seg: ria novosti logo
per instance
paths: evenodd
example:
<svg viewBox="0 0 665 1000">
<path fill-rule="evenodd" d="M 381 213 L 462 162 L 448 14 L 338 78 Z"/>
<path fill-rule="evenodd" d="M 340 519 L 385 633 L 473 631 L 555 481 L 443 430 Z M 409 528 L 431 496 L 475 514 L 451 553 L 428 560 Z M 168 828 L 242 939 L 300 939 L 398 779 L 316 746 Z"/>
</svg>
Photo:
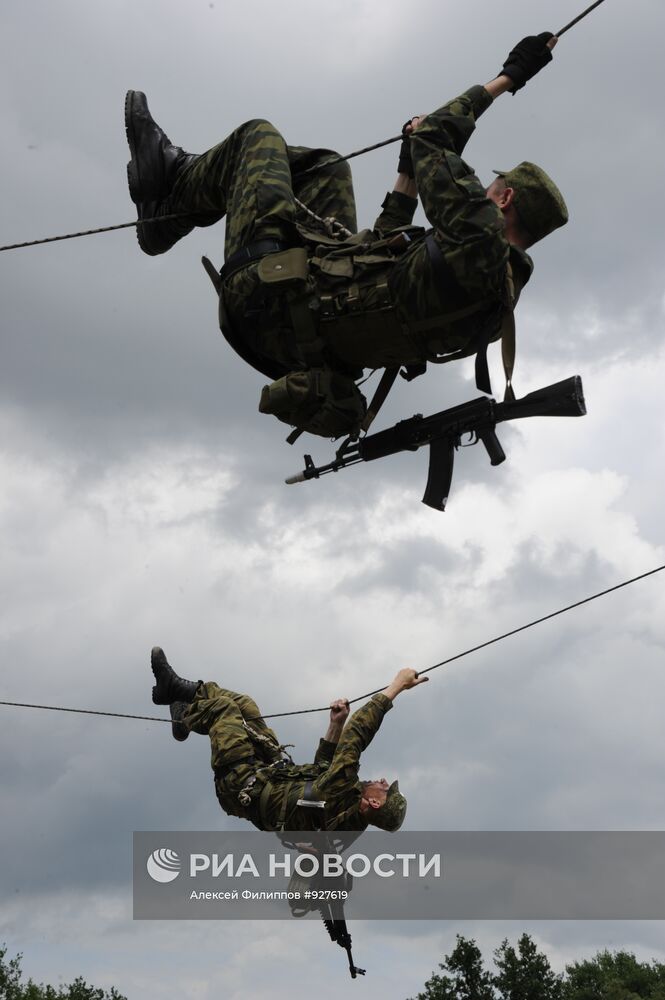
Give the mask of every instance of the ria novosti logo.
<svg viewBox="0 0 665 1000">
<path fill-rule="evenodd" d="M 161 883 L 168 883 L 174 880 L 179 875 L 181 867 L 181 862 L 179 856 L 176 852 L 169 849 L 160 849 L 155 851 L 149 856 L 146 866 L 149 876 L 155 881 Z"/>
</svg>

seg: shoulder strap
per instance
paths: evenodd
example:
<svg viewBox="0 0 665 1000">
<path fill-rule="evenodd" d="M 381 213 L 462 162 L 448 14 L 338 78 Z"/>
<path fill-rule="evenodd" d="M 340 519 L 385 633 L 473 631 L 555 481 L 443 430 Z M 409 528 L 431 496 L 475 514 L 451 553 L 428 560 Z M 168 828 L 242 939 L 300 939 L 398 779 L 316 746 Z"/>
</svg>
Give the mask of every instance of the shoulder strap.
<svg viewBox="0 0 665 1000">
<path fill-rule="evenodd" d="M 512 266 L 509 260 L 506 264 L 506 275 L 500 334 L 501 340 L 502 359 L 506 381 L 504 401 L 511 401 L 515 399 L 512 382 L 516 353 L 516 330 L 514 313 L 515 289 Z M 492 391 L 487 360 L 487 351 L 489 340 L 487 331 L 482 331 L 480 337 L 473 340 L 467 347 L 441 357 L 433 357 L 428 359 L 434 363 L 441 364 L 476 354 L 475 375 L 477 388 L 491 395 Z M 417 332 L 422 332 L 440 325 L 441 321 L 451 322 L 463 318 L 492 304 L 495 299 L 484 299 L 465 308 L 430 319 L 409 324 L 409 328 Z M 426 238 L 426 245 L 435 269 L 442 264 L 442 254 L 431 231 Z"/>
<path fill-rule="evenodd" d="M 368 406 L 366 414 L 360 429 L 366 432 L 373 422 L 386 399 L 394 383 L 400 369 L 399 365 L 386 368 L 383 373 L 373 396 Z"/>
<path fill-rule="evenodd" d="M 506 270 L 506 303 L 504 309 L 501 333 L 501 341 L 502 359 L 506 381 L 504 396 L 504 401 L 515 401 L 515 395 L 512 382 L 516 353 L 516 329 L 514 313 L 515 291 L 512 265 L 508 262 Z"/>
</svg>

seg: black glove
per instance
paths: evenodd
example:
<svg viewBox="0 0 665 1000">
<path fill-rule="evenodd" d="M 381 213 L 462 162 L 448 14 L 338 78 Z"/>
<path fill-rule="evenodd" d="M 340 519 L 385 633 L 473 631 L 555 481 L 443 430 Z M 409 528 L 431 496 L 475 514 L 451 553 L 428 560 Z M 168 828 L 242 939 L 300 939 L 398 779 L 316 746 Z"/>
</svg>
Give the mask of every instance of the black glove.
<svg viewBox="0 0 665 1000">
<path fill-rule="evenodd" d="M 414 171 L 410 143 L 410 133 L 406 132 L 407 127 L 411 125 L 411 119 L 404 124 L 402 131 L 403 140 L 400 147 L 398 165 L 398 173 L 402 173 L 407 174 L 409 178 L 414 179 Z"/>
<path fill-rule="evenodd" d="M 544 32 L 536 36 L 529 36 L 521 40 L 510 53 L 502 69 L 501 73 L 510 77 L 514 84 L 510 92 L 514 94 L 520 89 L 546 65 L 552 60 L 552 52 L 546 43 L 555 36 L 549 32 Z"/>
</svg>

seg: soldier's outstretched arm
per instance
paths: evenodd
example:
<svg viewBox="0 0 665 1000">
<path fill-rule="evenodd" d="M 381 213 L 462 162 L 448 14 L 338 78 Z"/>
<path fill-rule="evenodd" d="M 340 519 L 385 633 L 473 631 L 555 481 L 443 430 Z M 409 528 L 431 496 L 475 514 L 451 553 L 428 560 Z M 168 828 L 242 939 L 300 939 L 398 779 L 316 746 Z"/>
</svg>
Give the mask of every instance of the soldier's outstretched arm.
<svg viewBox="0 0 665 1000">
<path fill-rule="evenodd" d="M 326 733 L 319 743 L 314 762 L 324 770 L 328 768 L 332 760 L 350 711 L 348 699 L 337 699 L 331 703 L 329 723 Z"/>
<path fill-rule="evenodd" d="M 551 53 L 559 39 L 547 31 L 538 36 L 531 36 L 524 39 L 512 50 L 503 66 L 500 74 L 486 84 L 484 88 L 493 100 L 507 92 L 515 93 L 530 79 L 552 59 Z M 404 137 L 400 150 L 398 165 L 398 175 L 394 188 L 395 192 L 417 199 L 418 194 L 409 141 L 411 134 L 424 120 L 426 116 L 415 116 L 402 127 Z"/>
<path fill-rule="evenodd" d="M 348 699 L 337 699 L 330 704 L 330 715 L 328 728 L 324 738 L 327 742 L 338 743 L 350 711 L 350 707 Z"/>
<path fill-rule="evenodd" d="M 471 270 L 480 278 L 479 291 L 484 294 L 482 285 L 488 280 L 503 283 L 508 247 L 505 239 L 503 221 L 494 204 L 485 197 L 485 189 L 473 171 L 462 158 L 463 151 L 474 131 L 477 120 L 501 94 L 518 90 L 552 59 L 552 49 L 558 40 L 546 31 L 538 36 L 530 36 L 518 43 L 508 56 L 499 74 L 485 86 L 475 85 L 431 114 L 411 120 L 410 145 L 416 185 L 423 208 L 437 239 L 473 248 L 476 267 Z M 462 285 L 473 295 L 474 276 L 469 274 L 468 261 L 465 254 L 453 254 L 449 262 Z M 397 182 L 404 188 L 405 180 L 401 175 Z"/>
<path fill-rule="evenodd" d="M 483 88 L 493 100 L 507 92 L 515 93 L 521 88 L 552 59 L 552 50 L 559 40 L 548 31 L 536 36 L 530 36 L 520 41 L 510 53 L 499 75 L 487 83 Z M 374 225 L 377 230 L 382 231 L 402 225 L 408 225 L 412 219 L 418 196 L 418 191 L 411 151 L 410 135 L 422 123 L 426 116 L 415 116 L 402 127 L 404 137 L 400 150 L 398 165 L 398 175 L 393 190 L 393 195 L 401 196 L 402 202 L 396 202 L 405 213 L 411 208 L 411 219 L 393 219 L 394 209 L 389 196 L 384 203 L 384 211 Z M 390 219 L 382 217 L 390 215 Z M 392 211 L 388 212 L 388 206 Z"/>
<path fill-rule="evenodd" d="M 383 692 L 376 694 L 359 709 L 355 711 L 345 726 L 331 765 L 322 781 L 331 782 L 339 781 L 347 785 L 357 777 L 361 754 L 369 745 L 376 734 L 387 712 L 392 709 L 394 700 L 402 691 L 425 682 L 428 678 L 419 676 L 415 670 L 404 668 L 398 672 L 393 680 Z"/>
<path fill-rule="evenodd" d="M 333 761 L 325 780 L 335 780 L 335 775 L 342 775 L 347 784 L 351 773 L 358 771 L 361 754 L 369 745 L 379 729 L 385 715 L 392 707 L 392 701 L 382 693 L 375 695 L 359 709 L 356 710 L 345 725 L 335 752 Z"/>
<path fill-rule="evenodd" d="M 524 86 L 526 82 L 534 76 L 552 60 L 552 51 L 558 41 L 557 37 L 548 32 L 544 32 L 537 36 L 530 36 L 524 39 L 512 50 L 502 68 L 501 73 L 484 87 L 493 99 L 507 92 L 515 93 Z"/>
</svg>

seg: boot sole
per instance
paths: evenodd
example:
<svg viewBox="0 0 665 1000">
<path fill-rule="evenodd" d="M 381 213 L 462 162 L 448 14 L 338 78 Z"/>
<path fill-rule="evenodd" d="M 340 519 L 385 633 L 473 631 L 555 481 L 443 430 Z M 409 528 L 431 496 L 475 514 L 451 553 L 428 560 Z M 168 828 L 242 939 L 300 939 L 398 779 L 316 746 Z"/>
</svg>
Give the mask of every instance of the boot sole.
<svg viewBox="0 0 665 1000">
<path fill-rule="evenodd" d="M 137 205 L 142 200 L 140 194 L 140 178 L 138 173 L 136 139 L 134 133 L 132 120 L 133 102 L 135 91 L 129 90 L 126 95 L 124 112 L 125 118 L 125 126 L 126 136 L 130 151 L 130 160 L 127 165 L 127 173 L 130 196 L 133 202 Z"/>
<path fill-rule="evenodd" d="M 137 207 L 137 214 L 140 220 L 141 213 L 140 208 L 140 179 L 138 173 L 136 143 L 132 122 L 132 107 L 134 91 L 130 89 L 126 94 L 124 111 L 126 136 L 130 152 L 130 160 L 127 164 L 127 176 L 130 198 Z M 144 244 L 143 236 L 140 224 L 134 229 L 139 246 L 145 253 L 149 253 L 149 249 Z M 153 702 L 157 704 L 154 700 L 154 688 L 153 691 Z"/>
<path fill-rule="evenodd" d="M 172 735 L 175 740 L 179 742 L 184 742 L 188 737 L 190 733 L 189 729 L 186 726 L 180 719 L 174 717 L 174 713 L 175 705 L 180 703 L 173 703 L 171 706 L 170 712 L 172 720 Z"/>
<path fill-rule="evenodd" d="M 152 703 L 158 705 L 170 705 L 172 700 L 168 696 L 169 685 L 168 678 L 164 678 L 160 677 L 155 667 L 154 659 L 156 650 L 158 650 L 164 655 L 160 647 L 155 647 L 151 652 L 151 669 L 157 683 L 152 687 Z M 166 664 L 165 670 L 170 666 L 164 657 Z"/>
<path fill-rule="evenodd" d="M 142 185 L 138 167 L 137 142 L 133 126 L 133 120 L 132 116 L 134 97 L 138 92 L 129 89 L 126 95 L 124 108 L 125 130 L 130 152 L 130 160 L 127 164 L 127 176 L 130 198 L 137 207 L 137 214 L 140 221 L 142 213 L 141 205 L 147 198 L 146 194 L 141 190 Z M 136 238 L 141 250 L 148 255 L 155 256 L 156 252 L 145 239 L 145 234 L 142 226 L 139 222 L 135 229 Z"/>
</svg>

